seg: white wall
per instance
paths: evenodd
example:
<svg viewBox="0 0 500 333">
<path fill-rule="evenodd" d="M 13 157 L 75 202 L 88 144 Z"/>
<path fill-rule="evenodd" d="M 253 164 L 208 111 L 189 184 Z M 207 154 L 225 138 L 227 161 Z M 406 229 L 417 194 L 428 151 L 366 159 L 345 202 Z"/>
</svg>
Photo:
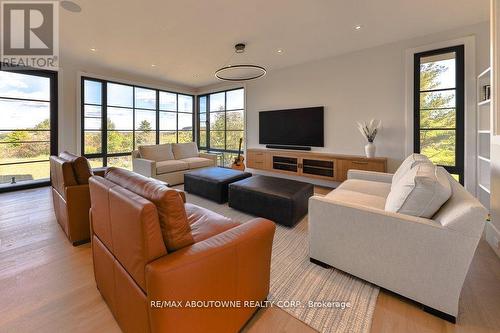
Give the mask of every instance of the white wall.
<svg viewBox="0 0 500 333">
<path fill-rule="evenodd" d="M 405 155 L 405 51 L 412 48 L 467 36 L 474 35 L 476 40 L 476 73 L 489 66 L 489 24 L 484 23 L 446 32 L 377 47 L 301 65 L 269 72 L 264 78 L 246 83 L 247 148 L 258 147 L 258 111 L 313 106 L 325 106 L 325 147 L 314 150 L 350 154 L 364 155 L 364 140 L 355 127 L 356 121 L 367 121 L 374 117 L 383 121 L 383 128 L 376 140 L 377 156 L 385 156 L 389 158 L 389 170 L 393 172 Z M 215 85 L 200 89 L 200 91 L 215 90 L 224 86 Z"/>
<path fill-rule="evenodd" d="M 59 73 L 59 126 L 58 144 L 60 152 L 66 150 L 75 153 L 80 153 L 80 82 L 80 74 L 85 76 L 98 77 L 121 82 L 134 84 L 184 93 L 191 94 L 195 94 L 195 89 L 183 86 L 172 84 L 167 81 L 161 82 L 127 72 L 126 67 L 122 70 L 112 70 L 87 63 L 75 63 L 70 58 L 62 56 Z"/>
</svg>

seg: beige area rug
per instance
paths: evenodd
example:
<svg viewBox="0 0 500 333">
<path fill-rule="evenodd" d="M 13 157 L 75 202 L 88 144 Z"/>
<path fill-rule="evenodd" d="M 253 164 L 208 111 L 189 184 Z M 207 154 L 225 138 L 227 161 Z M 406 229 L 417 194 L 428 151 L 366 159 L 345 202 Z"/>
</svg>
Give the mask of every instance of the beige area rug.
<svg viewBox="0 0 500 333">
<path fill-rule="evenodd" d="M 308 249 L 307 217 L 292 229 L 277 225 L 276 233 L 274 237 L 271 270 L 270 301 L 299 301 L 302 306 L 296 307 L 292 306 L 288 307 L 281 304 L 283 310 L 320 332 L 338 332 L 365 333 L 370 331 L 371 323 L 379 288 L 373 285 L 342 272 L 334 269 L 326 269 L 309 262 Z M 201 206 L 233 219 L 245 222 L 255 217 L 230 208 L 227 204 L 221 205 L 197 196 L 186 193 L 188 202 Z M 316 305 L 310 308 L 308 301 L 322 302 L 323 307 Z M 345 307 L 347 302 L 351 307 Z M 340 308 L 344 302 L 344 309 Z"/>
</svg>

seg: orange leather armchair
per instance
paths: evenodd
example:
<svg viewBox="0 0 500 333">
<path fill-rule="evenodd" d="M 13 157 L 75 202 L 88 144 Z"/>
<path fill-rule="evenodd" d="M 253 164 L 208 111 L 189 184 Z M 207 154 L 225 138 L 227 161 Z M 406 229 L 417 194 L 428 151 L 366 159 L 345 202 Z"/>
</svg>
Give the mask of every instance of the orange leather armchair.
<svg viewBox="0 0 500 333">
<path fill-rule="evenodd" d="M 162 236 L 157 207 L 151 201 L 140 195 L 148 185 L 143 176 L 127 173 L 125 178 L 118 179 L 108 176 L 115 171 L 111 168 L 105 178 L 95 176 L 90 178 L 92 248 L 95 277 L 98 289 L 124 332 L 238 332 L 256 311 L 258 307 L 245 305 L 244 301 L 262 301 L 266 299 L 269 291 L 271 252 L 275 226 L 273 222 L 260 218 L 241 224 L 201 207 L 184 203 L 195 244 L 168 253 Z M 185 307 L 185 301 L 240 301 L 241 307 Z M 173 301 L 181 303 L 180 307 L 175 307 Z"/>
<path fill-rule="evenodd" d="M 50 168 L 52 191 L 53 202 L 56 218 L 71 243 L 75 246 L 88 242 L 90 238 L 89 223 L 90 196 L 89 191 L 88 179 L 93 173 L 86 159 L 63 151 L 59 156 L 50 156 Z M 105 171 L 98 171 L 103 175 Z"/>
</svg>

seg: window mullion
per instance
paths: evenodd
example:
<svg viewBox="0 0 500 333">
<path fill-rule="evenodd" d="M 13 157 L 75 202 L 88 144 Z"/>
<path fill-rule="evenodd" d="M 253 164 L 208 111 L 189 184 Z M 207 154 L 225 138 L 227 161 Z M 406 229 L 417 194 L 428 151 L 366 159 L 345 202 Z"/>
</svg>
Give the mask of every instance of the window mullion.
<svg viewBox="0 0 500 333">
<path fill-rule="evenodd" d="M 103 160 L 103 166 L 107 166 L 107 148 L 107 111 L 107 83 L 103 82 L 101 82 L 101 98 L 102 108 L 101 112 L 102 116 L 102 120 L 101 143 L 101 152 Z"/>
</svg>

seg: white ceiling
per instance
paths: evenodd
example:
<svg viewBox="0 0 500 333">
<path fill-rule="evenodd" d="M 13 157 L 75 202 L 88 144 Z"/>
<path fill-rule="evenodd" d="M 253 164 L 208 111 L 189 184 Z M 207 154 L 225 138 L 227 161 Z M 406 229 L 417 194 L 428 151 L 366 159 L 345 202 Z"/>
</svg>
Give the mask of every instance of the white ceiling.
<svg viewBox="0 0 500 333">
<path fill-rule="evenodd" d="M 488 20 L 489 0 L 246 0 L 140 0 L 73 0 L 83 8 L 81 13 L 72 13 L 61 9 L 60 43 L 62 56 L 150 77 L 156 79 L 195 87 L 199 87 L 217 82 L 213 74 L 216 69 L 224 65 L 233 53 L 233 44 L 241 41 L 247 43 L 246 57 L 270 70 L 294 65 L 339 54 L 482 22 Z M 362 25 L 362 29 L 356 32 L 354 25 Z M 277 49 L 282 49 L 284 53 L 278 54 Z"/>
</svg>

